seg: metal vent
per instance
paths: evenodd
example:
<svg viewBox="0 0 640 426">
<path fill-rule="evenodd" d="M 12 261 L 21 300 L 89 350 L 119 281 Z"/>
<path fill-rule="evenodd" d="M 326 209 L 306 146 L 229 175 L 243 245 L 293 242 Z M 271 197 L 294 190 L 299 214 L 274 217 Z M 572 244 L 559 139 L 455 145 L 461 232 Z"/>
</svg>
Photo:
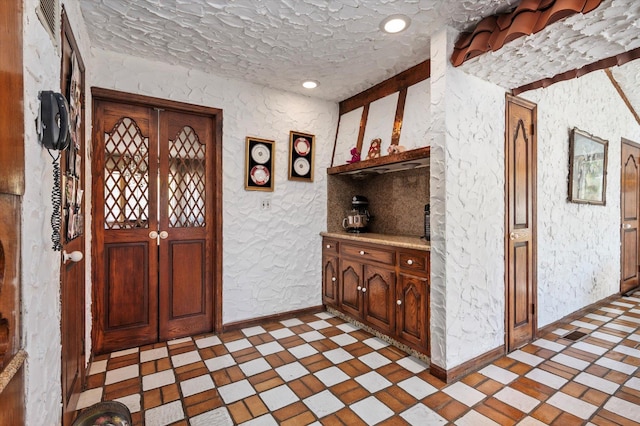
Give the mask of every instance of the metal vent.
<svg viewBox="0 0 640 426">
<path fill-rule="evenodd" d="M 587 334 L 576 330 L 574 331 L 569 333 L 563 336 L 563 338 L 569 340 L 573 341 L 577 341 L 585 337 Z"/>
<path fill-rule="evenodd" d="M 55 45 L 57 45 L 59 30 L 60 15 L 59 6 L 59 0 L 39 0 L 39 4 L 36 9 L 37 15 L 43 26 L 46 29 Z"/>
</svg>

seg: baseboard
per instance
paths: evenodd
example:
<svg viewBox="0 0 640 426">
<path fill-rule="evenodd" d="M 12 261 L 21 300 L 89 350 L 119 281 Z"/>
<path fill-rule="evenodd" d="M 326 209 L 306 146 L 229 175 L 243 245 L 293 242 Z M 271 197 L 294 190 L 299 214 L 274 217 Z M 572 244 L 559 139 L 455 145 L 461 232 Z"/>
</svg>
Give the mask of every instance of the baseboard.
<svg viewBox="0 0 640 426">
<path fill-rule="evenodd" d="M 537 336 L 550 332 L 562 326 L 580 318 L 602 306 L 606 305 L 620 298 L 621 296 L 619 292 L 585 307 L 566 316 L 554 322 L 543 327 L 538 329 Z"/>
<path fill-rule="evenodd" d="M 314 314 L 325 311 L 324 305 L 317 306 L 284 312 L 260 317 L 224 324 L 223 323 L 222 330 L 224 332 L 232 331 L 262 324 L 266 322 L 274 322 L 305 315 Z"/>
<path fill-rule="evenodd" d="M 506 351 L 505 346 L 503 345 L 484 353 L 451 369 L 446 370 L 432 363 L 429 368 L 431 374 L 446 383 L 450 383 L 463 377 L 470 373 L 478 370 L 489 364 L 499 358 L 505 355 Z"/>
</svg>

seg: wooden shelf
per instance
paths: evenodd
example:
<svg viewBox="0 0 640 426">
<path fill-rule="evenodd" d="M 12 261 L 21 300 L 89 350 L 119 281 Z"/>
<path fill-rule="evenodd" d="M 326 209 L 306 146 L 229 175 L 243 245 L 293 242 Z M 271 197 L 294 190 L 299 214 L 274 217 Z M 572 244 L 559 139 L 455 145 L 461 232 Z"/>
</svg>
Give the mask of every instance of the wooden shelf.
<svg viewBox="0 0 640 426">
<path fill-rule="evenodd" d="M 327 169 L 327 175 L 348 175 L 361 176 L 369 174 L 380 174 L 429 166 L 430 150 L 430 146 L 407 151 L 402 153 L 382 156 L 378 158 L 362 161 L 355 163 L 336 166 Z"/>
</svg>

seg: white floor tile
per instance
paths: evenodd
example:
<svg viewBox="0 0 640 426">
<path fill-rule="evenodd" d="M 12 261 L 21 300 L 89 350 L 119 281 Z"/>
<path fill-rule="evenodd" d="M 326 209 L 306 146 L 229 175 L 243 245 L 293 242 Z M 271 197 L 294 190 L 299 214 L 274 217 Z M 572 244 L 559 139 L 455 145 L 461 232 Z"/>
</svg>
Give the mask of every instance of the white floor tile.
<svg viewBox="0 0 640 426">
<path fill-rule="evenodd" d="M 140 352 L 140 363 L 142 363 L 160 359 L 168 357 L 168 350 L 166 346 L 158 348 Z"/>
<path fill-rule="evenodd" d="M 331 327 L 331 324 L 326 321 L 322 320 L 319 320 L 315 321 L 308 323 L 308 325 L 316 330 L 319 330 Z"/>
<path fill-rule="evenodd" d="M 507 356 L 518 361 L 529 365 L 535 367 L 544 361 L 545 359 L 541 357 L 525 352 L 521 350 L 517 350 L 507 355 Z"/>
<path fill-rule="evenodd" d="M 231 366 L 236 364 L 235 360 L 230 354 L 226 354 L 221 356 L 205 360 L 205 365 L 211 372 L 220 370 Z"/>
<path fill-rule="evenodd" d="M 517 425 L 518 426 L 545 426 L 546 424 L 532 417 L 526 417 L 520 421 Z"/>
<path fill-rule="evenodd" d="M 437 425 L 445 425 L 449 422 L 428 407 L 421 403 L 420 402 L 399 415 L 412 426 Z"/>
<path fill-rule="evenodd" d="M 541 369 L 536 368 L 525 374 L 525 377 L 555 389 L 559 389 L 566 384 L 568 380 L 560 376 L 553 374 Z"/>
<path fill-rule="evenodd" d="M 498 382 L 506 385 L 510 383 L 514 380 L 518 378 L 518 375 L 507 370 L 491 364 L 483 368 L 478 372 Z"/>
<path fill-rule="evenodd" d="M 635 306 L 634 304 L 626 303 L 619 301 L 615 301 L 610 303 L 613 305 L 629 308 L 633 308 Z"/>
<path fill-rule="evenodd" d="M 574 381 L 585 385 L 611 395 L 618 389 L 620 385 L 616 383 L 588 373 L 582 372 L 575 377 Z"/>
<path fill-rule="evenodd" d="M 293 336 L 294 334 L 292 331 L 285 327 L 277 330 L 271 331 L 269 333 L 273 338 L 278 339 L 283 339 L 287 337 Z"/>
<path fill-rule="evenodd" d="M 373 349 L 376 350 L 386 347 L 390 345 L 389 343 L 377 337 L 373 337 L 365 340 L 362 342 L 364 343 Z"/>
<path fill-rule="evenodd" d="M 222 343 L 218 336 L 212 336 L 208 337 L 196 340 L 196 346 L 201 349 L 218 345 Z"/>
<path fill-rule="evenodd" d="M 590 314 L 586 314 L 585 317 L 594 320 L 604 322 L 608 322 L 612 320 L 613 318 L 593 313 L 588 313 Z"/>
<path fill-rule="evenodd" d="M 598 328 L 598 326 L 591 323 L 589 323 L 577 320 L 570 323 L 570 324 L 580 328 L 584 328 L 590 330 L 594 330 Z"/>
<path fill-rule="evenodd" d="M 315 330 L 301 334 L 298 336 L 308 342 L 311 342 L 324 339 L 325 337 L 324 335 Z"/>
<path fill-rule="evenodd" d="M 304 324 L 305 323 L 296 318 L 292 318 L 294 319 L 290 319 L 281 321 L 279 322 L 284 325 L 286 327 L 291 327 Z"/>
<path fill-rule="evenodd" d="M 349 379 L 350 377 L 340 369 L 337 367 L 333 366 L 316 372 L 314 374 L 326 387 L 330 387 L 336 384 L 341 383 Z"/>
<path fill-rule="evenodd" d="M 283 380 L 287 381 L 287 382 L 304 376 L 310 373 L 303 365 L 296 361 L 292 363 L 281 366 L 274 370 L 281 376 Z"/>
<path fill-rule="evenodd" d="M 627 337 L 628 339 L 633 341 L 640 342 L 640 334 L 632 334 Z"/>
<path fill-rule="evenodd" d="M 182 392 L 184 398 L 193 395 L 215 388 L 215 385 L 210 375 L 206 374 L 201 376 L 195 377 L 181 382 L 180 384 Z"/>
<path fill-rule="evenodd" d="M 495 398 L 527 414 L 531 412 L 536 407 L 542 402 L 513 388 L 507 387 L 501 390 L 494 395 Z"/>
<path fill-rule="evenodd" d="M 563 328 L 559 328 L 552 331 L 552 333 L 556 335 L 563 336 L 568 332 L 571 331 Z"/>
<path fill-rule="evenodd" d="M 177 368 L 186 365 L 192 364 L 198 362 L 202 360 L 200 355 L 198 351 L 192 351 L 172 356 L 171 358 L 174 368 Z"/>
<path fill-rule="evenodd" d="M 591 417 L 597 408 L 596 406 L 573 397 L 562 392 L 557 392 L 549 398 L 546 402 L 551 405 L 585 420 Z"/>
<path fill-rule="evenodd" d="M 257 335 L 266 333 L 266 331 L 263 327 L 259 326 L 254 326 L 256 327 L 252 327 L 246 328 L 241 330 L 243 334 L 247 337 L 255 336 Z"/>
<path fill-rule="evenodd" d="M 267 343 L 256 346 L 256 349 L 263 355 L 261 356 L 266 356 L 272 354 L 283 351 L 286 349 L 280 345 L 277 341 Z"/>
<path fill-rule="evenodd" d="M 606 307 L 602 307 L 598 309 L 604 312 L 611 313 L 617 315 L 625 314 L 624 313 L 625 311 L 613 308 Z M 622 304 L 625 305 L 627 304 Z M 626 306 L 629 307 L 631 306 Z"/>
<path fill-rule="evenodd" d="M 611 412 L 619 415 L 636 422 L 640 423 L 640 409 L 638 405 L 632 403 L 622 399 L 615 397 L 611 397 L 604 406 L 605 409 Z"/>
<path fill-rule="evenodd" d="M 565 346 L 561 344 L 544 339 L 539 339 L 531 343 L 533 344 L 533 345 L 550 350 L 555 352 L 559 352 L 565 349 Z"/>
<path fill-rule="evenodd" d="M 337 348 L 323 353 L 326 358 L 334 364 L 338 364 L 343 362 L 354 358 L 350 353 L 341 348 Z"/>
<path fill-rule="evenodd" d="M 214 410 L 206 412 L 190 418 L 189 420 L 190 426 L 233 426 L 234 423 L 226 407 L 221 407 Z"/>
<path fill-rule="evenodd" d="M 394 412 L 388 407 L 376 398 L 373 396 L 364 399 L 351 405 L 350 408 L 363 420 L 370 425 L 376 424 L 394 415 Z"/>
<path fill-rule="evenodd" d="M 183 337 L 185 338 L 174 339 L 167 342 L 167 344 L 170 346 L 185 343 L 192 341 L 192 338 L 190 337 Z"/>
<path fill-rule="evenodd" d="M 184 413 L 181 401 L 178 400 L 173 402 L 156 407 L 145 411 L 145 425 L 164 426 L 178 421 L 184 419 Z"/>
<path fill-rule="evenodd" d="M 588 343 L 580 341 L 571 345 L 572 348 L 576 349 L 593 354 L 600 355 L 601 355 L 605 354 L 608 350 L 607 348 L 603 348 L 603 347 Z"/>
<path fill-rule="evenodd" d="M 447 387 L 443 389 L 443 392 L 462 403 L 470 407 L 476 404 L 482 400 L 487 396 L 479 391 L 461 382 L 456 382 Z"/>
<path fill-rule="evenodd" d="M 272 369 L 271 365 L 263 358 L 261 357 L 238 365 L 240 368 L 247 377 L 249 377 L 263 372 Z"/>
<path fill-rule="evenodd" d="M 230 404 L 255 394 L 256 392 L 252 385 L 251 385 L 247 379 L 219 387 L 218 391 L 223 400 L 226 404 Z"/>
<path fill-rule="evenodd" d="M 138 394 L 134 394 L 115 399 L 115 401 L 120 402 L 126 405 L 132 414 L 141 411 L 141 394 L 137 393 Z"/>
<path fill-rule="evenodd" d="M 357 339 L 348 334 L 344 333 L 345 334 L 341 334 L 334 336 L 330 337 L 330 340 L 341 346 L 346 346 L 351 344 L 357 342 Z"/>
<path fill-rule="evenodd" d="M 88 407 L 97 403 L 101 401 L 102 396 L 103 392 L 103 387 L 98 387 L 100 388 L 95 388 L 84 391 L 80 395 L 76 406 L 76 410 L 79 410 Z"/>
<path fill-rule="evenodd" d="M 252 346 L 248 339 L 244 338 L 242 339 L 236 340 L 229 342 L 225 343 L 224 345 L 229 352 L 234 352 L 242 350 L 248 348 Z"/>
<path fill-rule="evenodd" d="M 321 319 L 326 319 L 332 318 L 336 317 L 332 314 L 328 312 L 321 312 L 316 314 L 315 315 L 315 316 Z"/>
<path fill-rule="evenodd" d="M 550 360 L 581 371 L 587 368 L 590 364 L 589 362 L 585 361 L 563 354 L 559 354 L 551 358 Z"/>
<path fill-rule="evenodd" d="M 473 410 L 472 410 L 453 423 L 457 426 L 499 426 L 499 424 L 485 416 Z"/>
<path fill-rule="evenodd" d="M 278 422 L 275 419 L 271 414 L 267 414 L 248 421 L 241 424 L 241 426 L 279 426 Z"/>
<path fill-rule="evenodd" d="M 368 366 L 374 370 L 378 368 L 391 363 L 392 361 L 377 352 L 371 352 L 371 353 L 361 356 L 358 359 Z"/>
<path fill-rule="evenodd" d="M 397 364 L 400 365 L 411 372 L 415 374 L 422 372 L 428 368 L 427 364 L 417 358 L 413 357 L 414 356 L 409 356 L 396 361 Z"/>
<path fill-rule="evenodd" d="M 640 298 L 634 297 L 624 297 L 621 299 L 630 302 L 640 303 Z M 637 294 L 637 292 L 633 294 Z"/>
<path fill-rule="evenodd" d="M 635 390 L 640 391 L 640 378 L 634 377 L 633 377 L 625 383 L 624 382 L 624 386 L 628 387 Z"/>
<path fill-rule="evenodd" d="M 357 377 L 355 379 L 359 384 L 372 394 L 373 394 L 392 385 L 392 383 L 386 379 L 381 375 L 374 371 L 365 374 Z"/>
<path fill-rule="evenodd" d="M 614 343 L 618 343 L 623 340 L 622 338 L 611 334 L 598 331 L 595 331 L 590 334 L 591 338 L 592 337 L 609 342 Z"/>
<path fill-rule="evenodd" d="M 343 403 L 328 390 L 324 390 L 303 400 L 303 403 L 319 418 L 329 415 L 338 411 L 345 406 Z"/>
<path fill-rule="evenodd" d="M 626 355 L 632 356 L 636 358 L 640 358 L 640 350 L 636 349 L 627 346 L 621 345 L 619 345 L 612 349 L 617 352 L 622 353 Z"/>
<path fill-rule="evenodd" d="M 175 377 L 173 368 L 159 372 L 147 375 L 142 377 L 142 385 L 143 391 L 147 391 L 153 389 L 159 388 L 166 385 L 170 384 L 175 383 Z"/>
<path fill-rule="evenodd" d="M 624 332 L 628 333 L 632 333 L 635 329 L 634 327 L 631 327 L 624 325 L 616 323 L 610 322 L 611 323 L 604 324 L 603 327 L 609 328 L 615 330 Z"/>
<path fill-rule="evenodd" d="M 437 392 L 437 389 L 428 383 L 418 377 L 414 376 L 409 378 L 398 383 L 398 386 L 404 390 L 412 396 L 418 400 L 420 400 L 433 393 Z"/>
<path fill-rule="evenodd" d="M 298 396 L 285 384 L 258 394 L 267 407 L 272 412 L 291 404 L 299 401 Z"/>
<path fill-rule="evenodd" d="M 640 309 L 634 308 L 632 309 L 630 309 L 629 312 L 632 313 L 636 314 L 640 314 Z"/>
<path fill-rule="evenodd" d="M 287 349 L 292 355 L 298 359 L 301 359 L 318 353 L 318 351 L 312 346 L 307 343 L 291 348 Z"/>
<path fill-rule="evenodd" d="M 105 385 L 111 384 L 119 382 L 133 378 L 139 376 L 139 364 L 136 364 L 124 367 L 113 370 L 106 372 Z"/>
<path fill-rule="evenodd" d="M 354 324 L 349 323 L 345 323 L 337 326 L 337 328 L 341 330 L 346 333 L 348 333 L 359 330 L 360 328 L 353 325 Z"/>
<path fill-rule="evenodd" d="M 111 353 L 110 357 L 111 359 L 128 355 L 138 353 L 139 349 L 138 347 L 134 348 L 119 351 Z"/>
<path fill-rule="evenodd" d="M 626 363 L 611 359 L 606 357 L 603 357 L 596 360 L 595 364 L 620 372 L 627 374 L 632 374 L 636 371 L 637 367 Z"/>
<path fill-rule="evenodd" d="M 92 362 L 89 371 L 88 375 L 91 375 L 101 373 L 106 371 L 107 363 L 108 360 L 103 360 L 99 361 L 96 361 Z"/>
</svg>

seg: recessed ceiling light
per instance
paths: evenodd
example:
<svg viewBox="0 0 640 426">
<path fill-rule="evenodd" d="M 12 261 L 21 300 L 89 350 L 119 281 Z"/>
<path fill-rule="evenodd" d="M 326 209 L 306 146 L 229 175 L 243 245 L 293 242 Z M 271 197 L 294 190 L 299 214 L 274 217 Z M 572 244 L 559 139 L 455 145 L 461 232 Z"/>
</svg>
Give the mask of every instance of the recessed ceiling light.
<svg viewBox="0 0 640 426">
<path fill-rule="evenodd" d="M 391 33 L 398 33 L 404 30 L 409 26 L 411 21 L 410 18 L 404 15 L 391 15 L 383 20 L 380 25 L 380 27 L 384 32 Z"/>
<path fill-rule="evenodd" d="M 320 84 L 316 81 L 312 80 L 306 80 L 308 81 L 304 81 L 302 84 L 303 87 L 309 89 L 313 89 L 315 88 Z"/>
</svg>

